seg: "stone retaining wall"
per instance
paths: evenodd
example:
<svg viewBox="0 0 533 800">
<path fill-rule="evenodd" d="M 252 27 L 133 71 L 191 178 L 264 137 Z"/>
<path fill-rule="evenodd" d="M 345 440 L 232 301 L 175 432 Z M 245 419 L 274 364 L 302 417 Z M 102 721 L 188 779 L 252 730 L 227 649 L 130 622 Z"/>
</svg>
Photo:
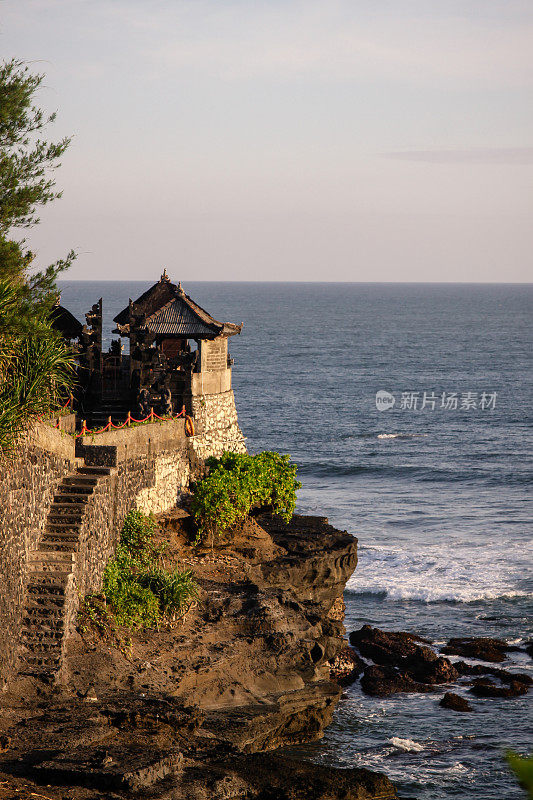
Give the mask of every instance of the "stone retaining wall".
<svg viewBox="0 0 533 800">
<path fill-rule="evenodd" d="M 36 425 L 22 436 L 17 449 L 17 460 L 2 462 L 2 477 L 0 487 L 0 690 L 13 670 L 16 656 L 16 646 L 21 626 L 25 597 L 28 558 L 36 550 L 53 498 L 55 490 L 65 475 L 74 470 L 76 466 L 73 438 L 46 425 Z"/>
<path fill-rule="evenodd" d="M 191 440 L 191 446 L 198 459 L 202 461 L 211 456 L 220 457 L 224 451 L 246 453 L 245 439 L 239 425 L 233 390 L 230 390 L 222 393 L 208 394 L 192 397 L 191 401 L 195 428 L 195 435 Z"/>
<path fill-rule="evenodd" d="M 217 394 L 203 394 L 192 398 L 195 435 L 187 438 L 182 419 L 108 432 L 75 440 L 72 436 L 46 425 L 37 425 L 22 438 L 16 460 L 6 466 L 0 491 L 0 690 L 13 673 L 24 607 L 26 602 L 27 568 L 32 552 L 37 551 L 54 495 L 64 478 L 82 465 L 109 467 L 111 473 L 99 480 L 84 509 L 72 582 L 68 592 L 67 619 L 73 624 L 79 596 L 100 590 L 104 567 L 114 551 L 125 516 L 132 509 L 137 508 L 146 513 L 160 513 L 173 507 L 191 479 L 201 471 L 204 460 L 211 455 L 219 456 L 225 451 L 246 452 L 244 438 L 238 424 L 233 391 Z"/>
</svg>

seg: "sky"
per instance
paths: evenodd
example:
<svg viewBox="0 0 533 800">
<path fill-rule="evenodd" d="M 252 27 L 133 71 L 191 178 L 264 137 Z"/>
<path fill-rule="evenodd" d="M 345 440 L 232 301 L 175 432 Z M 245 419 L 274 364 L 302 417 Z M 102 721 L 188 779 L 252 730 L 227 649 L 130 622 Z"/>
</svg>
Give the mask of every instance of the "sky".
<svg viewBox="0 0 533 800">
<path fill-rule="evenodd" d="M 533 3 L 527 0 L 57 0 L 0 0 L 0 53 L 3 59 L 18 57 L 46 76 L 37 102 L 59 115 L 45 138 L 73 137 L 55 177 L 64 197 L 41 211 L 41 225 L 25 234 L 43 266 L 74 248 L 79 257 L 67 276 L 72 279 L 156 280 L 165 266 L 173 280 L 527 282 L 531 280 L 533 177 Z"/>
</svg>

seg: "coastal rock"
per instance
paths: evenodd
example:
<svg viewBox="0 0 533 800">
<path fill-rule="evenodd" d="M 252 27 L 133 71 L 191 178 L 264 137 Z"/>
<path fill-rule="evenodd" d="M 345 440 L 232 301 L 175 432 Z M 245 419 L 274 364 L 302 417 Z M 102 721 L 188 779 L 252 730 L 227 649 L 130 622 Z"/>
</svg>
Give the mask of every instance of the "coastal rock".
<svg viewBox="0 0 533 800">
<path fill-rule="evenodd" d="M 349 640 L 351 645 L 358 649 L 361 655 L 372 660 L 377 664 L 399 666 L 407 658 L 414 655 L 417 651 L 418 646 L 417 642 L 425 641 L 414 634 L 406 632 L 386 632 L 365 624 L 360 630 L 350 633 Z M 429 650 L 429 648 L 418 648 L 422 650 Z M 428 653 L 425 658 L 430 658 Z"/>
<path fill-rule="evenodd" d="M 458 673 L 448 659 L 438 656 L 428 645 L 419 643 L 426 641 L 414 634 L 406 632 L 386 632 L 365 624 L 361 629 L 350 634 L 350 643 L 357 648 L 364 657 L 372 659 L 377 664 L 384 666 L 393 666 L 399 668 L 405 677 L 416 683 L 434 684 L 451 682 L 457 679 Z"/>
<path fill-rule="evenodd" d="M 359 768 L 337 769 L 292 758 L 288 759 L 272 754 L 254 756 L 243 761 L 236 759 L 235 768 L 240 774 L 244 774 L 251 790 L 247 797 L 259 800 L 392 800 L 398 796 L 393 785 L 384 775 Z M 289 772 L 291 781 L 286 781 Z"/>
<path fill-rule="evenodd" d="M 330 668 L 330 679 L 342 686 L 347 686 L 354 682 L 357 678 L 364 670 L 366 666 L 365 662 L 359 657 L 351 647 L 345 646 L 335 657 L 333 660 L 329 662 Z"/>
<path fill-rule="evenodd" d="M 440 701 L 439 704 L 441 707 L 460 712 L 471 712 L 472 708 L 469 702 L 464 698 L 452 692 L 447 692 Z"/>
<path fill-rule="evenodd" d="M 437 657 L 435 653 L 427 648 L 418 647 L 414 654 L 407 659 L 405 663 L 407 673 L 415 680 L 423 683 L 434 684 L 449 683 L 455 681 L 459 675 L 452 662 L 443 657 Z M 426 653 L 421 651 L 429 651 L 432 657 L 429 657 Z"/>
<path fill-rule="evenodd" d="M 364 692 L 370 695 L 384 697 L 403 692 L 413 693 L 414 692 L 425 693 L 433 691 L 433 687 L 427 684 L 416 682 L 406 673 L 402 672 L 391 666 L 384 665 L 371 665 L 366 668 L 361 679 L 361 686 Z"/>
<path fill-rule="evenodd" d="M 470 690 L 474 694 L 478 697 L 486 698 L 490 697 L 495 698 L 510 698 L 522 695 L 527 694 L 529 688 L 524 683 L 517 681 L 511 681 L 507 686 L 497 686 L 492 680 L 485 678 L 474 679 L 473 685 Z"/>
<path fill-rule="evenodd" d="M 441 648 L 441 652 L 450 655 L 459 655 L 464 657 L 477 659 L 489 662 L 500 662 L 504 660 L 506 652 L 510 648 L 503 639 L 480 637 L 459 637 L 450 639 L 445 647 Z"/>
<path fill-rule="evenodd" d="M 86 800 L 83 787 L 91 786 L 91 800 L 108 800 L 110 790 L 148 793 L 163 800 L 206 800 L 214 797 L 253 800 L 375 800 L 396 797 L 392 784 L 383 776 L 364 770 L 336 770 L 307 763 L 287 761 L 285 754 L 264 755 L 266 751 L 319 739 L 328 725 L 342 689 L 330 680 L 331 664 L 345 644 L 341 594 L 357 562 L 357 540 L 329 525 L 325 518 L 295 516 L 289 525 L 271 515 L 259 515 L 210 548 L 193 548 L 189 543 L 187 511 L 177 514 L 167 513 L 160 521 L 160 540 L 166 544 L 165 558 L 193 567 L 201 596 L 177 625 L 146 631 L 117 631 L 108 637 L 87 630 L 71 638 L 66 652 L 63 682 L 55 688 L 27 683 L 18 687 L 10 713 L 12 749 L 0 762 L 0 785 L 16 787 L 22 773 L 38 785 L 68 786 L 71 800 Z M 364 665 L 353 652 L 349 667 L 360 672 Z M 66 795 L 60 788 L 49 796 L 56 800 Z M 120 638 L 128 636 L 127 653 Z"/>
<path fill-rule="evenodd" d="M 457 661 L 454 666 L 458 673 L 463 676 L 477 676 L 490 675 L 498 678 L 505 683 L 509 683 L 517 681 L 529 686 L 533 684 L 533 678 L 529 675 L 525 673 L 516 673 L 500 668 L 483 665 L 470 665 L 463 661 Z"/>
</svg>

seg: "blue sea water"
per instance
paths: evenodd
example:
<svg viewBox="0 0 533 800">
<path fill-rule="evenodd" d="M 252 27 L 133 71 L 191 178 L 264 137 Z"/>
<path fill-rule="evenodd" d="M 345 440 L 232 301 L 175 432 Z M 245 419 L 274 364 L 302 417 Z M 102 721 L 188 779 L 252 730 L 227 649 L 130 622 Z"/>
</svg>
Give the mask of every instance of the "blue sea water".
<svg viewBox="0 0 533 800">
<path fill-rule="evenodd" d="M 519 645 L 532 636 L 532 509 L 528 492 L 532 479 L 532 286 L 503 285 L 190 283 L 184 289 L 218 319 L 245 323 L 242 335 L 229 340 L 235 363 L 233 380 L 240 421 L 250 450 L 275 449 L 291 454 L 300 467 L 299 510 L 329 517 L 330 522 L 359 538 L 359 564 L 345 591 L 348 632 L 368 623 L 387 629 L 413 630 L 437 643 L 458 635 L 499 636 Z M 523 795 L 504 766 L 502 752 L 510 747 L 524 754 L 531 749 L 533 728 L 530 698 L 473 700 L 474 714 L 459 714 L 439 708 L 441 694 L 403 695 L 383 700 L 364 696 L 357 684 L 347 689 L 322 743 L 298 749 L 308 757 L 339 766 L 365 766 L 386 772 L 396 783 L 402 796 L 426 800 L 519 800 Z M 109 333 L 112 317 L 151 283 L 63 282 L 62 302 L 79 317 L 102 295 Z M 393 395 L 396 404 L 388 411 L 378 411 L 374 398 L 381 389 Z M 513 652 L 503 666 L 532 670 L 527 655 Z"/>
</svg>

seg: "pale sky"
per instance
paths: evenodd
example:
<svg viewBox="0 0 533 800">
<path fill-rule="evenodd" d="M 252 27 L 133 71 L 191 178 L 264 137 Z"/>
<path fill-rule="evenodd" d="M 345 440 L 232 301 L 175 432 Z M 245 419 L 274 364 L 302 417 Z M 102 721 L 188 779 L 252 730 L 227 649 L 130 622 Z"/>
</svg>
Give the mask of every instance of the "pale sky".
<svg viewBox="0 0 533 800">
<path fill-rule="evenodd" d="M 0 0 L 0 54 L 25 60 L 47 76 L 38 101 L 59 116 L 46 138 L 75 137 L 56 176 L 64 197 L 43 211 L 41 225 L 27 236 L 44 266 L 73 247 L 80 253 L 68 279 L 156 279 L 165 265 L 175 280 L 492 281 L 531 281 L 533 178 L 533 2 L 527 0 L 51 0 Z"/>
</svg>

